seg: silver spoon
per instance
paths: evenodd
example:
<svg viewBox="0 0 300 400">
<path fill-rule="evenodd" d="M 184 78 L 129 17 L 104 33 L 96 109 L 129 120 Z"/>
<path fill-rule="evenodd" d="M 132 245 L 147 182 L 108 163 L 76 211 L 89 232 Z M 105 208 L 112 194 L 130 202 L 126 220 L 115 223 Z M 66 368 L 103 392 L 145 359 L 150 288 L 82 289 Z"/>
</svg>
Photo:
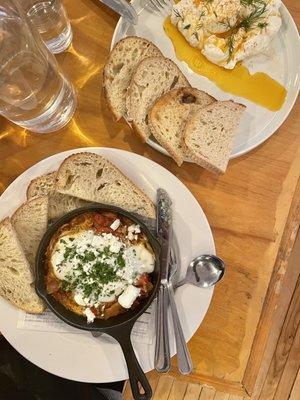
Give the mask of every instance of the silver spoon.
<svg viewBox="0 0 300 400">
<path fill-rule="evenodd" d="M 179 282 L 175 285 L 176 288 L 185 284 L 189 284 L 197 286 L 197 287 L 206 288 L 213 286 L 222 279 L 224 275 L 226 267 L 224 261 L 218 257 L 213 255 L 201 255 L 192 260 L 188 267 L 186 275 L 184 279 Z"/>
</svg>

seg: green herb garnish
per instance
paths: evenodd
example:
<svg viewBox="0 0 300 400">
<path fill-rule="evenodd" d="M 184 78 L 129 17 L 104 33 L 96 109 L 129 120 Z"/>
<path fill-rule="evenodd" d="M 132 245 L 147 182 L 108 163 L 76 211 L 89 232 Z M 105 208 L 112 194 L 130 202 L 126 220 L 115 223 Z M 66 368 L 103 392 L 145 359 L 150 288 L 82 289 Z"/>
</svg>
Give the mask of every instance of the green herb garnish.
<svg viewBox="0 0 300 400">
<path fill-rule="evenodd" d="M 174 8 L 173 11 L 174 15 L 178 18 L 183 19 L 183 18 L 177 9 Z"/>
<path fill-rule="evenodd" d="M 232 35 L 231 34 L 228 38 L 227 46 L 228 44 L 228 50 L 229 56 L 227 61 L 230 61 L 232 57 L 234 49 L 234 36 Z"/>
<path fill-rule="evenodd" d="M 254 8 L 252 12 L 247 16 L 242 19 L 237 26 L 237 29 L 242 28 L 246 29 L 245 30 L 245 31 L 249 31 L 254 25 L 260 23 L 260 20 L 264 18 L 266 10 L 266 3 L 262 2 L 260 2 L 256 4 L 258 5 L 254 5 Z"/>
</svg>

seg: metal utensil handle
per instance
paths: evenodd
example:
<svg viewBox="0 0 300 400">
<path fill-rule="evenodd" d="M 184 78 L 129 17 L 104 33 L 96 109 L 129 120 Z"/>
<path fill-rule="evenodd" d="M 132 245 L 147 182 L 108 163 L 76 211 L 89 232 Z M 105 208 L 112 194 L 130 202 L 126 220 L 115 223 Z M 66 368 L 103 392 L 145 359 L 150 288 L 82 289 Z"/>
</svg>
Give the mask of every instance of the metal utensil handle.
<svg viewBox="0 0 300 400">
<path fill-rule="evenodd" d="M 172 285 L 168 285 L 168 292 L 173 322 L 175 337 L 177 352 L 177 356 L 178 368 L 181 374 L 187 374 L 191 373 L 193 368 L 193 364 L 191 358 L 185 339 L 180 320 L 178 314 L 174 297 L 174 293 Z"/>
<path fill-rule="evenodd" d="M 156 336 L 155 359 L 155 369 L 159 372 L 165 372 L 169 371 L 171 365 L 170 358 L 169 334 L 168 327 L 168 299 L 169 301 L 168 291 L 166 287 L 162 285 L 159 290 L 158 295 L 157 301 L 156 332 L 157 338 Z"/>
</svg>

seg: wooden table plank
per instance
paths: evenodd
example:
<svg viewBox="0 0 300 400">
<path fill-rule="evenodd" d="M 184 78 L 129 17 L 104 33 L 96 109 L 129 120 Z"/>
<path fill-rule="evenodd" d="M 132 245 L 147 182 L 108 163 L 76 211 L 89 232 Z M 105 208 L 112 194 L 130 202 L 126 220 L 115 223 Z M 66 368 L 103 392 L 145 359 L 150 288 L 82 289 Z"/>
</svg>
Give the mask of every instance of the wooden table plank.
<svg viewBox="0 0 300 400">
<path fill-rule="evenodd" d="M 164 374 L 164 375 L 161 376 L 158 382 L 158 384 L 154 393 L 153 400 L 168 400 L 171 389 L 174 379 L 173 377 Z"/>
<path fill-rule="evenodd" d="M 216 392 L 214 399 L 215 400 L 229 400 L 229 395 L 230 397 L 229 393 L 220 392 Z"/>
<path fill-rule="evenodd" d="M 172 387 L 169 395 L 168 400 L 184 400 L 184 397 L 186 393 L 187 387 L 187 382 L 181 381 L 174 379 Z"/>
<path fill-rule="evenodd" d="M 188 383 L 186 391 L 184 398 L 184 400 L 198 400 L 202 389 L 202 386 L 198 384 Z"/>
<path fill-rule="evenodd" d="M 275 397 L 276 400 L 284 400 L 283 394 L 284 386 L 286 385 L 282 385 L 277 398 L 277 390 L 284 373 L 292 380 L 289 388 L 288 395 L 290 392 L 298 369 L 300 356 L 300 346 L 299 342 L 300 338 L 300 330 L 299 326 L 300 322 L 300 276 L 295 291 L 295 292 L 281 332 L 272 361 L 269 368 L 269 371 L 260 396 L 264 400 L 271 400 Z M 293 377 L 293 375 L 290 368 L 284 369 L 290 357 L 291 368 L 293 367 L 293 363 L 297 360 L 296 370 Z"/>
<path fill-rule="evenodd" d="M 204 386 L 201 391 L 201 393 L 199 397 L 199 400 L 213 400 L 215 399 L 216 391 L 214 388 Z"/>
<path fill-rule="evenodd" d="M 300 398 L 300 368 L 299 368 L 297 376 L 295 381 L 293 387 L 289 400 L 299 400 Z"/>
<path fill-rule="evenodd" d="M 230 395 L 229 398 L 229 400 L 245 400 L 244 397 L 236 395 Z"/>
</svg>

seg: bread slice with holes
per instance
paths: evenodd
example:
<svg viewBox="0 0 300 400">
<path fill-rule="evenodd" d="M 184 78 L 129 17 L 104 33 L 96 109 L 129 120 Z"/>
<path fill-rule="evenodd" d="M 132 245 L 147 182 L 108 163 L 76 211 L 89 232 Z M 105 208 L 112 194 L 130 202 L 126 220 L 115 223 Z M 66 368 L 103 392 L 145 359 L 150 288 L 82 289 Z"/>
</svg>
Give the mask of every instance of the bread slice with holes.
<svg viewBox="0 0 300 400">
<path fill-rule="evenodd" d="M 94 202 L 113 205 L 149 218 L 155 218 L 155 209 L 153 204 L 149 198 L 114 165 L 102 156 L 92 153 L 85 152 L 75 154 L 67 158 L 61 165 L 57 173 L 56 188 L 59 192 Z"/>
<path fill-rule="evenodd" d="M 5 218 L 0 224 L 0 295 L 17 307 L 27 312 L 38 314 L 42 313 L 45 309 L 43 301 L 39 298 L 35 291 L 33 283 L 34 281 L 33 275 L 26 257 L 9 218 Z"/>
<path fill-rule="evenodd" d="M 220 174 L 225 173 L 236 133 L 245 108 L 243 105 L 229 101 L 218 102 L 218 101 L 195 113 L 186 125 L 184 133 L 184 142 L 188 150 L 193 161 L 203 167 L 213 172 Z"/>
<path fill-rule="evenodd" d="M 132 121 L 132 127 L 144 142 L 150 137 L 150 130 L 148 124 L 148 111 L 159 97 L 170 90 L 177 88 L 190 86 L 186 78 L 174 62 L 165 58 L 163 59 L 155 57 L 151 57 L 141 61 L 136 68 L 132 77 L 128 93 L 128 114 Z"/>
<path fill-rule="evenodd" d="M 206 93 L 197 89 L 189 87 L 174 89 L 168 92 L 159 98 L 150 109 L 148 120 L 150 129 L 152 134 L 162 147 L 167 150 L 170 155 L 180 167 L 185 158 L 189 158 L 189 153 L 182 144 L 183 138 L 183 132 L 188 119 L 195 112 L 202 109 L 216 101 L 215 99 Z"/>
<path fill-rule="evenodd" d="M 48 195 L 49 199 L 49 219 L 54 220 L 60 217 L 68 212 L 81 207 L 89 203 L 78 198 L 62 194 L 56 191 L 55 189 L 56 171 L 48 174 L 36 178 L 31 181 L 27 189 L 27 199 L 38 196 L 43 196 Z"/>
<path fill-rule="evenodd" d="M 14 213 L 11 218 L 11 222 L 16 232 L 26 257 L 29 262 L 32 269 L 33 270 L 38 247 L 42 237 L 47 229 L 48 221 L 48 196 L 42 196 L 40 197 L 36 197 L 29 200 L 20 206 Z"/>
<path fill-rule="evenodd" d="M 126 106 L 125 106 L 127 91 L 134 68 L 141 60 L 147 57 L 164 57 L 160 51 L 154 44 L 143 38 L 132 36 L 120 40 L 113 48 L 105 64 L 103 74 L 103 89 L 110 108 L 117 121 L 118 120 L 126 115 Z"/>
</svg>

